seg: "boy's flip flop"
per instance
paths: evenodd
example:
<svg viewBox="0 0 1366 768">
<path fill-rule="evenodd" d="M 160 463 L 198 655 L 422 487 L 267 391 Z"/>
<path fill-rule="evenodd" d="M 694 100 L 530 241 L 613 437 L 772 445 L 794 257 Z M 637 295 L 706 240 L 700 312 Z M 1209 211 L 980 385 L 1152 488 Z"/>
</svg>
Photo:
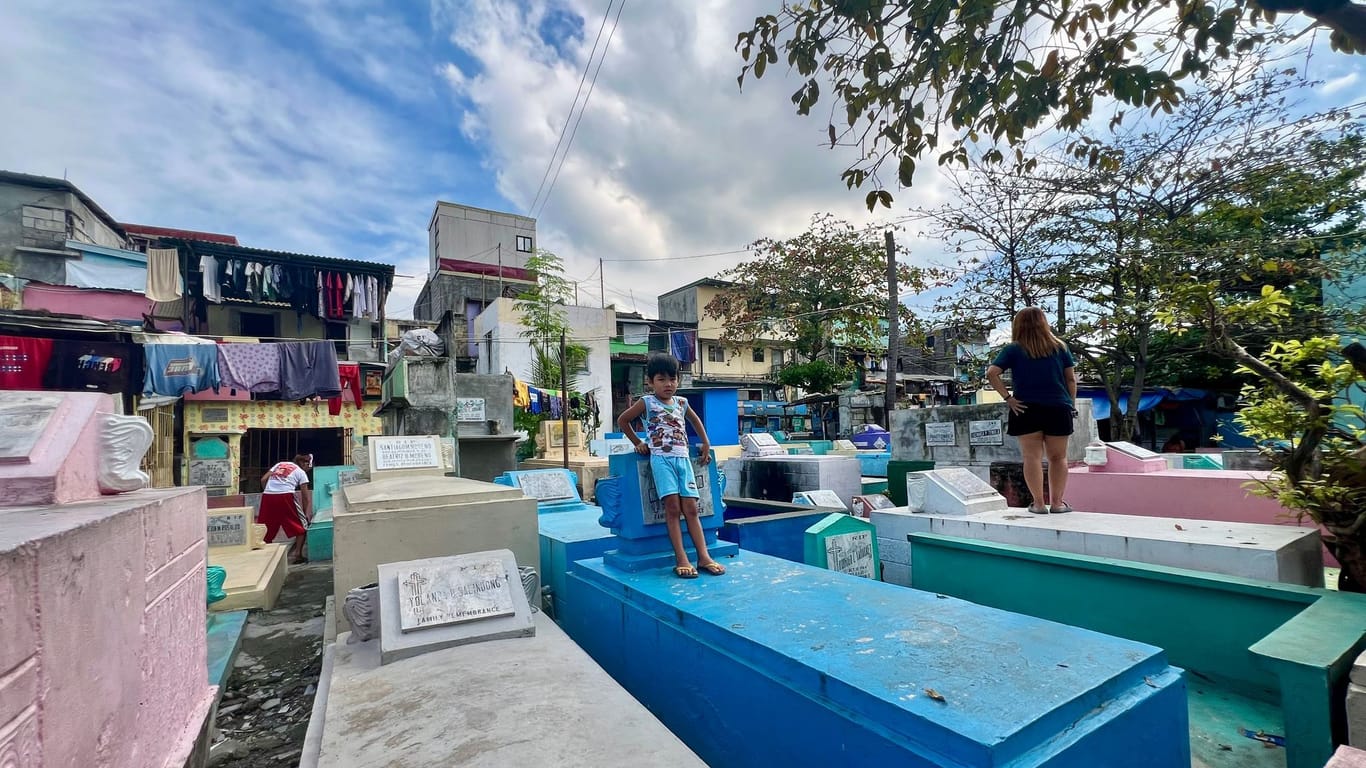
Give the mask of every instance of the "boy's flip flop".
<svg viewBox="0 0 1366 768">
<path fill-rule="evenodd" d="M 716 576 L 723 575 L 727 570 L 717 562 L 711 562 L 699 566 L 702 571 L 710 575 Z"/>
<path fill-rule="evenodd" d="M 681 579 L 696 579 L 698 576 L 698 570 L 692 566 L 677 566 L 673 569 L 676 576 Z"/>
</svg>

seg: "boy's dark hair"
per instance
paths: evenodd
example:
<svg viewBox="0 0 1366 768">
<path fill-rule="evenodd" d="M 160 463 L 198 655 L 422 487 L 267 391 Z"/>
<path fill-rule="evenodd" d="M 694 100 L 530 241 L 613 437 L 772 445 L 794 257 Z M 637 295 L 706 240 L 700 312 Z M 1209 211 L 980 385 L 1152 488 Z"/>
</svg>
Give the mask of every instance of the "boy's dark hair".
<svg viewBox="0 0 1366 768">
<path fill-rule="evenodd" d="M 648 359 L 645 374 L 647 380 L 652 379 L 657 375 L 665 375 L 670 377 L 677 378 L 679 370 L 679 361 L 670 354 L 661 352 L 651 353 Z"/>
</svg>

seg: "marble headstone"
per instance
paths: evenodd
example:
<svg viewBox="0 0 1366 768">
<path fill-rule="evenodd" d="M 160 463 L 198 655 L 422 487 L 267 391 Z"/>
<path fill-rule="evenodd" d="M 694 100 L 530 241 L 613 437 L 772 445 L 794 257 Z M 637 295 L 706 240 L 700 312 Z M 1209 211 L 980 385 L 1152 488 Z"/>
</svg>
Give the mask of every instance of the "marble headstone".
<svg viewBox="0 0 1366 768">
<path fill-rule="evenodd" d="M 537 499 L 539 502 L 566 499 L 578 499 L 578 493 L 569 473 L 563 470 L 545 470 L 516 473 L 516 481 L 518 486 L 526 496 Z"/>
<path fill-rule="evenodd" d="M 368 469 L 372 479 L 385 472 L 400 471 L 419 471 L 440 472 L 444 466 L 440 437 L 430 436 L 371 436 L 368 441 Z"/>
<path fill-rule="evenodd" d="M 62 402 L 62 395 L 56 393 L 34 392 L 11 392 L 0 401 L 0 462 L 28 462 L 39 441 Z"/>
<path fill-rule="evenodd" d="M 868 518 L 873 511 L 895 507 L 894 503 L 886 496 L 882 494 L 863 494 L 854 497 L 852 504 L 852 513 L 863 518 Z"/>
<path fill-rule="evenodd" d="M 834 512 L 806 530 L 804 536 L 804 552 L 806 564 L 872 579 L 880 579 L 880 564 L 875 526 L 863 519 Z"/>
<path fill-rule="evenodd" d="M 821 490 L 803 491 L 794 494 L 792 503 L 808 506 L 833 508 L 848 510 L 847 506 L 834 491 L 826 489 Z"/>
<path fill-rule="evenodd" d="M 907 474 L 907 494 L 908 506 L 912 512 L 923 512 L 948 515 L 965 515 L 1008 508 L 1005 498 L 988 483 L 966 468 L 960 467 L 951 467 Z"/>
<path fill-rule="evenodd" d="M 776 440 L 771 434 L 763 433 L 749 433 L 741 436 L 740 441 L 743 457 L 776 456 L 786 455 L 787 451 L 778 444 Z"/>
<path fill-rule="evenodd" d="M 386 664 L 442 648 L 491 640 L 531 636 L 535 634 L 534 621 L 526 593 L 522 588 L 515 558 L 510 550 L 495 550 L 468 554 L 379 565 L 380 641 L 381 663 Z"/>
</svg>

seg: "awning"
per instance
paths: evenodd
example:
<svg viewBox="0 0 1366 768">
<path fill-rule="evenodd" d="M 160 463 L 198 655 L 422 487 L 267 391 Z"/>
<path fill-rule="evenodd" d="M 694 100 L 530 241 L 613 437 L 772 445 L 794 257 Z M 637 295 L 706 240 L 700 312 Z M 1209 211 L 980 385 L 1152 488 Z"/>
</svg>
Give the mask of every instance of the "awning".
<svg viewBox="0 0 1366 768">
<path fill-rule="evenodd" d="M 1082 395 L 1092 398 L 1094 418 L 1098 421 L 1110 418 L 1110 404 L 1107 393 L 1102 392 L 1097 393 L 1086 393 Z M 1139 402 L 1139 413 L 1155 407 L 1167 397 L 1166 392 L 1142 393 Z M 1119 400 L 1121 414 L 1127 414 L 1129 396 L 1126 392 Z"/>
</svg>

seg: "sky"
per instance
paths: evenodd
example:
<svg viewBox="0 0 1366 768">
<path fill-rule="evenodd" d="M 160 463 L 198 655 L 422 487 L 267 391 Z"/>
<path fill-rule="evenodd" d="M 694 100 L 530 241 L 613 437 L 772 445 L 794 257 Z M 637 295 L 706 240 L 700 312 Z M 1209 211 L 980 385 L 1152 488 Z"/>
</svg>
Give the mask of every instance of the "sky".
<svg viewBox="0 0 1366 768">
<path fill-rule="evenodd" d="M 5 116 L 0 122 L 0 168 L 70 179 L 120 221 L 235 234 L 243 245 L 394 264 L 399 276 L 387 307 L 391 316 L 409 316 L 427 269 L 427 224 L 437 199 L 526 215 L 537 197 L 608 7 L 608 0 L 306 0 L 220 3 L 162 0 L 136 2 L 12 0 L 0 4 L 0 78 L 6 83 Z M 538 244 L 561 255 L 585 305 L 600 304 L 598 259 L 604 259 L 605 302 L 655 315 L 656 295 L 733 266 L 744 256 L 733 252 L 761 237 L 790 237 L 804 231 L 813 213 L 829 212 L 863 226 L 944 202 L 944 187 L 928 162 L 911 190 L 899 190 L 893 211 L 874 217 L 838 177 L 853 156 L 823 147 L 823 119 L 797 117 L 788 98 L 799 80 L 778 68 L 740 90 L 735 37 L 759 15 L 777 10 L 779 0 L 627 0 L 565 159 L 538 214 Z M 1324 45 L 1313 74 L 1325 80 L 1324 97 L 1366 94 L 1364 58 L 1328 54 Z M 943 245 L 906 230 L 900 237 L 908 261 L 943 260 Z"/>
</svg>

